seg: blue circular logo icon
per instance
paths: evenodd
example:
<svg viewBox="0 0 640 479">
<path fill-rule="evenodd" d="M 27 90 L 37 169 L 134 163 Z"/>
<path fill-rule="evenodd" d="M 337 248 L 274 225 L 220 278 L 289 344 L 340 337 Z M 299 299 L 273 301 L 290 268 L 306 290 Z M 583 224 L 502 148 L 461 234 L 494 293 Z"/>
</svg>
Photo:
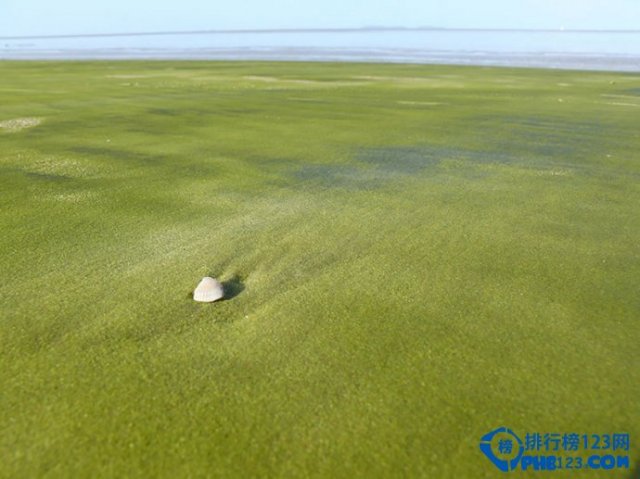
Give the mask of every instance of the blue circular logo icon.
<svg viewBox="0 0 640 479">
<path fill-rule="evenodd" d="M 524 451 L 524 447 L 520 438 L 512 431 L 505 427 L 500 427 L 486 434 L 481 438 L 480 449 L 501 471 L 506 472 L 514 470 L 518 465 L 520 459 Z"/>
</svg>

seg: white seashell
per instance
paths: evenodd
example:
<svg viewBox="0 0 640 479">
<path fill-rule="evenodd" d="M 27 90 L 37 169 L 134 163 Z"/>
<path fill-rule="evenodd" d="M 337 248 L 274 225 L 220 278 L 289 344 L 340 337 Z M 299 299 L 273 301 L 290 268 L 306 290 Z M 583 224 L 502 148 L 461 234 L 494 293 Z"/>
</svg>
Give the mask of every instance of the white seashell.
<svg viewBox="0 0 640 479">
<path fill-rule="evenodd" d="M 224 295 L 222 284 L 215 279 L 210 277 L 204 277 L 197 286 L 193 294 L 193 299 L 198 302 L 213 302 L 222 298 Z"/>
</svg>

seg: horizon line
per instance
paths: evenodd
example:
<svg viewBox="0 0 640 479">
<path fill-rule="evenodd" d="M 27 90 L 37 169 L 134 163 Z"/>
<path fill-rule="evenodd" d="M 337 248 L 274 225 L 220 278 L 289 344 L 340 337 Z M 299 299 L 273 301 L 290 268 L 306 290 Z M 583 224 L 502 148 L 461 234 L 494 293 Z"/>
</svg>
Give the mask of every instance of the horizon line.
<svg viewBox="0 0 640 479">
<path fill-rule="evenodd" d="M 537 33 L 612 33 L 617 34 L 640 33 L 640 29 L 591 29 L 559 28 L 492 28 L 470 27 L 438 27 L 428 26 L 416 27 L 372 26 L 368 27 L 355 27 L 335 28 L 331 27 L 321 28 L 280 28 L 258 29 L 220 29 L 172 31 L 123 32 L 101 33 L 54 34 L 0 36 L 0 40 L 22 40 L 80 38 L 117 37 L 152 36 L 179 35 L 215 35 L 238 34 L 271 34 L 278 33 L 283 34 L 302 33 L 352 33 L 375 32 L 424 31 L 465 32 L 514 32 Z"/>
</svg>

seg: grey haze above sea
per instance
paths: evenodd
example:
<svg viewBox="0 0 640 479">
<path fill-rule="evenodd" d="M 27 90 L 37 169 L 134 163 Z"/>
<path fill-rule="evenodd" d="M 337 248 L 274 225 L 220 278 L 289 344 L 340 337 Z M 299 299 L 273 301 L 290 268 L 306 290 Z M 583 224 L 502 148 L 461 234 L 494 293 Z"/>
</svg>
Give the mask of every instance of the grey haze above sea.
<svg viewBox="0 0 640 479">
<path fill-rule="evenodd" d="M 478 30 L 357 30 L 330 31 L 302 30 L 258 32 L 217 31 L 194 33 L 164 33 L 103 36 L 83 36 L 13 39 L 0 39 L 0 59 L 11 60 L 42 59 L 46 60 L 123 59 L 233 60 L 332 61 L 359 62 L 382 62 L 533 67 L 640 72 L 640 31 L 530 31 L 506 30 L 500 31 Z"/>
</svg>

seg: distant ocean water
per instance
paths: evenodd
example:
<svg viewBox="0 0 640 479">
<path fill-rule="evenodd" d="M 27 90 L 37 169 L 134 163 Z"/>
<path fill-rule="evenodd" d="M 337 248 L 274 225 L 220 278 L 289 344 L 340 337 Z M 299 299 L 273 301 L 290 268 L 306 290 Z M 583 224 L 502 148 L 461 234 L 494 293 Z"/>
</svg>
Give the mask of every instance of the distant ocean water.
<svg viewBox="0 0 640 479">
<path fill-rule="evenodd" d="M 393 30 L 389 31 L 364 30 L 348 32 L 325 32 L 309 31 L 258 33 L 230 33 L 103 37 L 56 38 L 25 40 L 0 40 L 0 59 L 183 59 L 385 62 L 411 63 L 514 66 L 640 72 L 640 32 L 508 31 L 412 30 Z"/>
</svg>

